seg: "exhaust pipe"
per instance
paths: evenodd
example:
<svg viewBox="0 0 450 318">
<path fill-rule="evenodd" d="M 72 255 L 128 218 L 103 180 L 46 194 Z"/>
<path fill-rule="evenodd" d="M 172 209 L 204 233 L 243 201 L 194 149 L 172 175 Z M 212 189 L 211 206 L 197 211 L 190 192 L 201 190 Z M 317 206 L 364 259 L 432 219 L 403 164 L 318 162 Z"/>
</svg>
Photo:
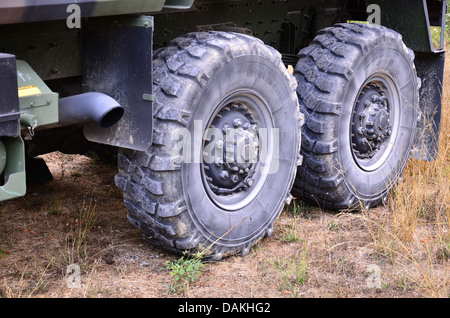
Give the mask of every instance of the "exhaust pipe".
<svg viewBox="0 0 450 318">
<path fill-rule="evenodd" d="M 58 126 L 66 126 L 94 121 L 104 128 L 109 128 L 118 122 L 122 117 L 124 113 L 123 107 L 115 100 L 106 94 L 95 92 L 85 93 L 59 99 L 59 119 Z"/>
</svg>

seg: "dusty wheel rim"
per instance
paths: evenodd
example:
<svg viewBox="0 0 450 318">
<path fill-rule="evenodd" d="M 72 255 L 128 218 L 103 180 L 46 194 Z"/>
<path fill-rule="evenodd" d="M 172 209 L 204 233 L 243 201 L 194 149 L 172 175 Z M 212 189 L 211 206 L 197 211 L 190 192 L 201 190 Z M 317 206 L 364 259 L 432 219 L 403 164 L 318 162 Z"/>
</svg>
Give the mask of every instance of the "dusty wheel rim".
<svg viewBox="0 0 450 318">
<path fill-rule="evenodd" d="M 394 81 L 387 74 L 377 73 L 369 77 L 364 83 L 359 91 L 357 98 L 353 106 L 350 125 L 350 142 L 353 159 L 360 169 L 367 171 L 374 171 L 381 167 L 388 158 L 394 147 L 393 140 L 396 140 L 400 114 L 400 99 L 398 90 Z"/>
<path fill-rule="evenodd" d="M 252 202 L 261 190 L 269 171 L 275 147 L 273 133 L 273 122 L 267 104 L 261 96 L 252 90 L 243 90 L 231 93 L 215 109 L 207 124 L 204 132 L 202 148 L 203 160 L 200 166 L 204 187 L 210 199 L 216 206 L 228 211 L 240 210 Z"/>
</svg>

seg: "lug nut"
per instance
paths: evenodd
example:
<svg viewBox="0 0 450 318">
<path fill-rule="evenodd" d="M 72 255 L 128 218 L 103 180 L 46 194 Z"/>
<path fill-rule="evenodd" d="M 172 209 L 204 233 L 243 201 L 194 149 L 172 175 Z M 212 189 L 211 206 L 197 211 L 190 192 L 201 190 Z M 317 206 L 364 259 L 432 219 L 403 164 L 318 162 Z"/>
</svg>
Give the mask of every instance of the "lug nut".
<svg viewBox="0 0 450 318">
<path fill-rule="evenodd" d="M 221 158 L 216 158 L 215 160 L 215 164 L 218 168 L 219 167 L 223 164 L 223 159 Z"/>
<path fill-rule="evenodd" d="M 234 127 L 236 127 L 236 128 L 241 126 L 242 124 L 242 120 L 239 118 L 235 118 L 233 122 Z"/>
<path fill-rule="evenodd" d="M 220 173 L 220 177 L 224 180 L 228 179 L 229 175 L 230 174 L 226 171 L 224 170 Z"/>
<path fill-rule="evenodd" d="M 222 133 L 228 133 L 228 130 L 232 128 L 228 125 L 226 123 L 223 127 L 222 131 L 224 132 Z"/>
</svg>

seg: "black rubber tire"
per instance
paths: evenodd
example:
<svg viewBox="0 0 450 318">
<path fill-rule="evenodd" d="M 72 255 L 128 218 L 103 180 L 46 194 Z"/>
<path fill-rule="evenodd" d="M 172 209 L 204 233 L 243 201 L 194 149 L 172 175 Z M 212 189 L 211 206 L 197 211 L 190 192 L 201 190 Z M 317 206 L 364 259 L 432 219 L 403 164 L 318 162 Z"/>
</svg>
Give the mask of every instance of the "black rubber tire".
<svg viewBox="0 0 450 318">
<path fill-rule="evenodd" d="M 260 40 L 245 35 L 220 32 L 200 32 L 185 35 L 172 41 L 168 47 L 156 51 L 154 55 L 154 91 L 155 97 L 154 134 L 152 147 L 144 152 L 121 150 L 118 158 L 119 172 L 115 177 L 116 184 L 123 192 L 129 220 L 142 231 L 144 237 L 157 246 L 177 254 L 207 250 L 207 257 L 215 259 L 234 254 L 247 254 L 251 246 L 273 231 L 273 224 L 284 206 L 292 197 L 290 190 L 293 184 L 300 155 L 302 116 L 299 111 L 296 93 L 296 80 L 287 71 L 281 60 L 281 55 L 274 49 L 264 45 Z M 272 128 L 279 128 L 279 165 L 276 173 L 270 173 L 258 183 L 259 189 L 251 188 L 244 194 L 231 194 L 231 198 L 240 195 L 248 199 L 246 204 L 232 210 L 217 203 L 205 183 L 200 163 L 188 163 L 182 151 L 173 158 L 173 150 L 180 141 L 176 132 L 181 129 L 194 134 L 195 122 L 201 121 L 203 131 L 209 125 L 210 119 L 229 96 L 246 95 L 263 101 L 265 113 L 256 108 L 251 108 L 258 118 L 258 123 L 272 122 Z M 192 159 L 200 156 L 193 145 Z"/>
<path fill-rule="evenodd" d="M 381 26 L 358 24 L 338 24 L 320 31 L 310 45 L 299 52 L 299 61 L 294 74 L 298 82 L 297 90 L 301 112 L 305 115 L 305 124 L 302 128 L 302 142 L 301 153 L 304 158 L 303 165 L 299 167 L 293 191 L 298 198 L 326 209 L 337 210 L 348 209 L 355 210 L 368 209 L 386 201 L 388 192 L 401 176 L 413 146 L 418 115 L 420 80 L 417 76 L 414 64 L 414 53 L 406 47 L 398 33 Z M 392 132 L 389 138 L 371 160 L 374 164 L 369 168 L 369 159 L 360 159 L 354 149 L 351 127 L 356 122 L 355 118 L 356 107 L 370 79 L 375 80 L 375 76 L 381 81 L 385 81 L 392 98 L 389 102 Z"/>
</svg>

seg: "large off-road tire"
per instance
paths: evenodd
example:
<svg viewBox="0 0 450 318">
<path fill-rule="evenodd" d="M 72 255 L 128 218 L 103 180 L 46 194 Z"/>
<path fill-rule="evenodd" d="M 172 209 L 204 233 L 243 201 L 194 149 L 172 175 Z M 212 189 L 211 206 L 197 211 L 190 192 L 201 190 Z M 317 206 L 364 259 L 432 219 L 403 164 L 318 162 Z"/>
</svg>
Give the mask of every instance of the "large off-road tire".
<svg viewBox="0 0 450 318">
<path fill-rule="evenodd" d="M 420 84 L 414 65 L 414 53 L 406 47 L 398 33 L 381 26 L 358 24 L 339 24 L 321 31 L 309 46 L 299 52 L 299 61 L 295 69 L 295 76 L 298 82 L 297 90 L 301 112 L 305 115 L 305 124 L 302 129 L 302 142 L 301 153 L 304 157 L 303 165 L 299 167 L 293 191 L 299 198 L 322 207 L 335 210 L 369 208 L 387 200 L 387 193 L 401 176 L 411 152 L 414 142 L 419 102 L 418 92 Z"/>
<path fill-rule="evenodd" d="M 299 161 L 300 129 L 303 117 L 299 112 L 295 78 L 288 73 L 282 63 L 280 54 L 257 39 L 240 34 L 217 32 L 190 33 L 172 41 L 168 47 L 154 53 L 154 88 L 155 100 L 153 145 L 145 152 L 122 150 L 118 156 L 119 172 L 116 177 L 116 184 L 123 192 L 129 220 L 154 244 L 174 253 L 202 251 L 206 249 L 209 257 L 219 259 L 223 256 L 240 253 L 245 255 L 253 244 L 273 231 L 273 224 L 283 207 L 292 197 L 290 193 Z M 231 132 L 236 133 L 231 141 L 225 138 Z M 223 154 L 214 153 L 222 148 Z"/>
</svg>

